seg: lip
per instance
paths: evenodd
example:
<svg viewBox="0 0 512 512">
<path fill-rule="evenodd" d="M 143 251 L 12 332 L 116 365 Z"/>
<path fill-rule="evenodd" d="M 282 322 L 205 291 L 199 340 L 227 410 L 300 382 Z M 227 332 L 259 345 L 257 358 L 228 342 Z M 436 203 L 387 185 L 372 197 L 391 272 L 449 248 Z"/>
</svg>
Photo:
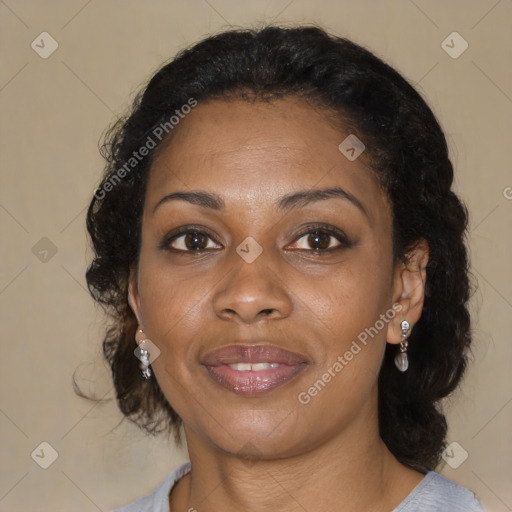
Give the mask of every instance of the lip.
<svg viewBox="0 0 512 512">
<path fill-rule="evenodd" d="M 298 353 L 292 352 L 277 346 L 263 343 L 261 344 L 235 344 L 219 348 L 207 353 L 202 360 L 202 364 L 209 366 L 219 366 L 223 364 L 246 363 L 256 363 L 273 362 L 285 365 L 294 365 L 307 363 L 306 359 Z"/>
<path fill-rule="evenodd" d="M 206 368 L 209 376 L 217 383 L 230 391 L 240 395 L 251 396 L 268 392 L 292 380 L 308 366 L 307 360 L 299 354 L 269 344 L 247 345 L 238 344 L 220 348 L 210 352 L 203 358 L 202 363 Z M 274 363 L 276 367 L 255 370 L 251 369 L 236 370 L 230 366 L 238 363 L 252 364 L 263 363 Z"/>
</svg>

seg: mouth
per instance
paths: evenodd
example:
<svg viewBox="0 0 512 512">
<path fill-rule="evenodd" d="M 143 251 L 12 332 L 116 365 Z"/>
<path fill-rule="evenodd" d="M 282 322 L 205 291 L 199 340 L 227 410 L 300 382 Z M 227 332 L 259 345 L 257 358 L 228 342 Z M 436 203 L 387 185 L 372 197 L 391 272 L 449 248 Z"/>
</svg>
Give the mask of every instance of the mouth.
<svg viewBox="0 0 512 512">
<path fill-rule="evenodd" d="M 271 345 L 232 345 L 213 351 L 206 355 L 202 362 L 212 380 L 226 389 L 236 394 L 248 396 L 253 396 L 268 392 L 292 380 L 308 366 L 306 359 L 300 355 Z"/>
</svg>

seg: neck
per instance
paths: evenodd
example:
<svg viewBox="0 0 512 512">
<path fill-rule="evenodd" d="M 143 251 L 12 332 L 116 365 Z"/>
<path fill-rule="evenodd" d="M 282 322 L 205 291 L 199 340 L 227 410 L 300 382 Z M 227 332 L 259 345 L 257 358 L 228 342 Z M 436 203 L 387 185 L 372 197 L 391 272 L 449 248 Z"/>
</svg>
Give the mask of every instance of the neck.
<svg viewBox="0 0 512 512">
<path fill-rule="evenodd" d="M 368 512 L 391 510 L 401 502 L 424 475 L 401 465 L 384 445 L 378 433 L 377 418 L 373 418 L 369 429 L 366 416 L 363 421 L 354 421 L 341 432 L 319 445 L 286 458 L 276 458 L 262 457 L 257 460 L 249 461 L 220 450 L 185 426 L 192 472 L 176 485 L 181 487 L 171 499 L 171 511 L 188 510 L 199 510 L 203 512 L 225 511 L 268 512 L 278 510 L 285 512 L 343 511 L 348 512 L 364 510 Z"/>
</svg>

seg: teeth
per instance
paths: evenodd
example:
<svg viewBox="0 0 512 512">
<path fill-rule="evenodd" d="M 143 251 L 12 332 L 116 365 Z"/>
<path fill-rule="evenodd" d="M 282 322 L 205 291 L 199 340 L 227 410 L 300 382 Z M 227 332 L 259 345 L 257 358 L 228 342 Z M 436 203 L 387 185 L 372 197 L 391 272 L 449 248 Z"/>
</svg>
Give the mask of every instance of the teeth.
<svg viewBox="0 0 512 512">
<path fill-rule="evenodd" d="M 228 365 L 233 369 L 239 371 L 250 371 L 252 366 L 250 363 L 237 363 L 233 364 Z"/>
<path fill-rule="evenodd" d="M 236 363 L 228 365 L 234 370 L 241 371 L 257 371 L 264 370 L 272 368 L 276 368 L 280 365 L 277 363 L 272 363 L 265 362 L 261 363 Z"/>
</svg>

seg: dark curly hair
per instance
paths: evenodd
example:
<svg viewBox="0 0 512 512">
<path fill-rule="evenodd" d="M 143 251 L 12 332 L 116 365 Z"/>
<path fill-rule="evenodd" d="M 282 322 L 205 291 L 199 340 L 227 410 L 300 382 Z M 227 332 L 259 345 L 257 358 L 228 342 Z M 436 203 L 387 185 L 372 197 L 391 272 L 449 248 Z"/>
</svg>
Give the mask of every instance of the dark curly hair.
<svg viewBox="0 0 512 512">
<path fill-rule="evenodd" d="M 101 151 L 108 165 L 88 209 L 87 224 L 95 255 L 86 273 L 89 291 L 112 317 L 103 342 L 104 354 L 111 368 L 118 404 L 124 415 L 150 433 L 174 430 L 176 442 L 180 443 L 181 419 L 167 401 L 155 379 L 143 380 L 133 350 L 137 321 L 127 302 L 129 269 L 137 266 L 141 239 L 141 222 L 147 179 L 156 152 L 169 137 L 161 137 L 163 125 L 172 136 L 170 117 L 185 110 L 183 106 L 218 98 L 267 101 L 292 94 L 328 109 L 365 143 L 372 167 L 391 203 L 393 218 L 393 248 L 395 261 L 407 261 L 407 255 L 419 240 L 426 240 L 430 249 L 423 311 L 409 338 L 410 369 L 404 373 L 398 372 L 392 362 L 397 347 L 388 343 L 378 382 L 380 436 L 394 456 L 405 465 L 423 472 L 436 467 L 446 443 L 447 424 L 439 402 L 456 388 L 466 369 L 471 338 L 468 303 L 472 290 L 465 241 L 468 218 L 467 209 L 451 189 L 453 172 L 444 135 L 433 113 L 419 94 L 400 74 L 369 51 L 346 39 L 330 35 L 315 25 L 290 28 L 267 26 L 259 29 L 231 30 L 207 38 L 180 53 L 156 72 L 147 85 L 136 97 L 129 115 L 120 119 L 107 131 Z M 138 153 L 143 145 L 149 150 Z"/>
</svg>

